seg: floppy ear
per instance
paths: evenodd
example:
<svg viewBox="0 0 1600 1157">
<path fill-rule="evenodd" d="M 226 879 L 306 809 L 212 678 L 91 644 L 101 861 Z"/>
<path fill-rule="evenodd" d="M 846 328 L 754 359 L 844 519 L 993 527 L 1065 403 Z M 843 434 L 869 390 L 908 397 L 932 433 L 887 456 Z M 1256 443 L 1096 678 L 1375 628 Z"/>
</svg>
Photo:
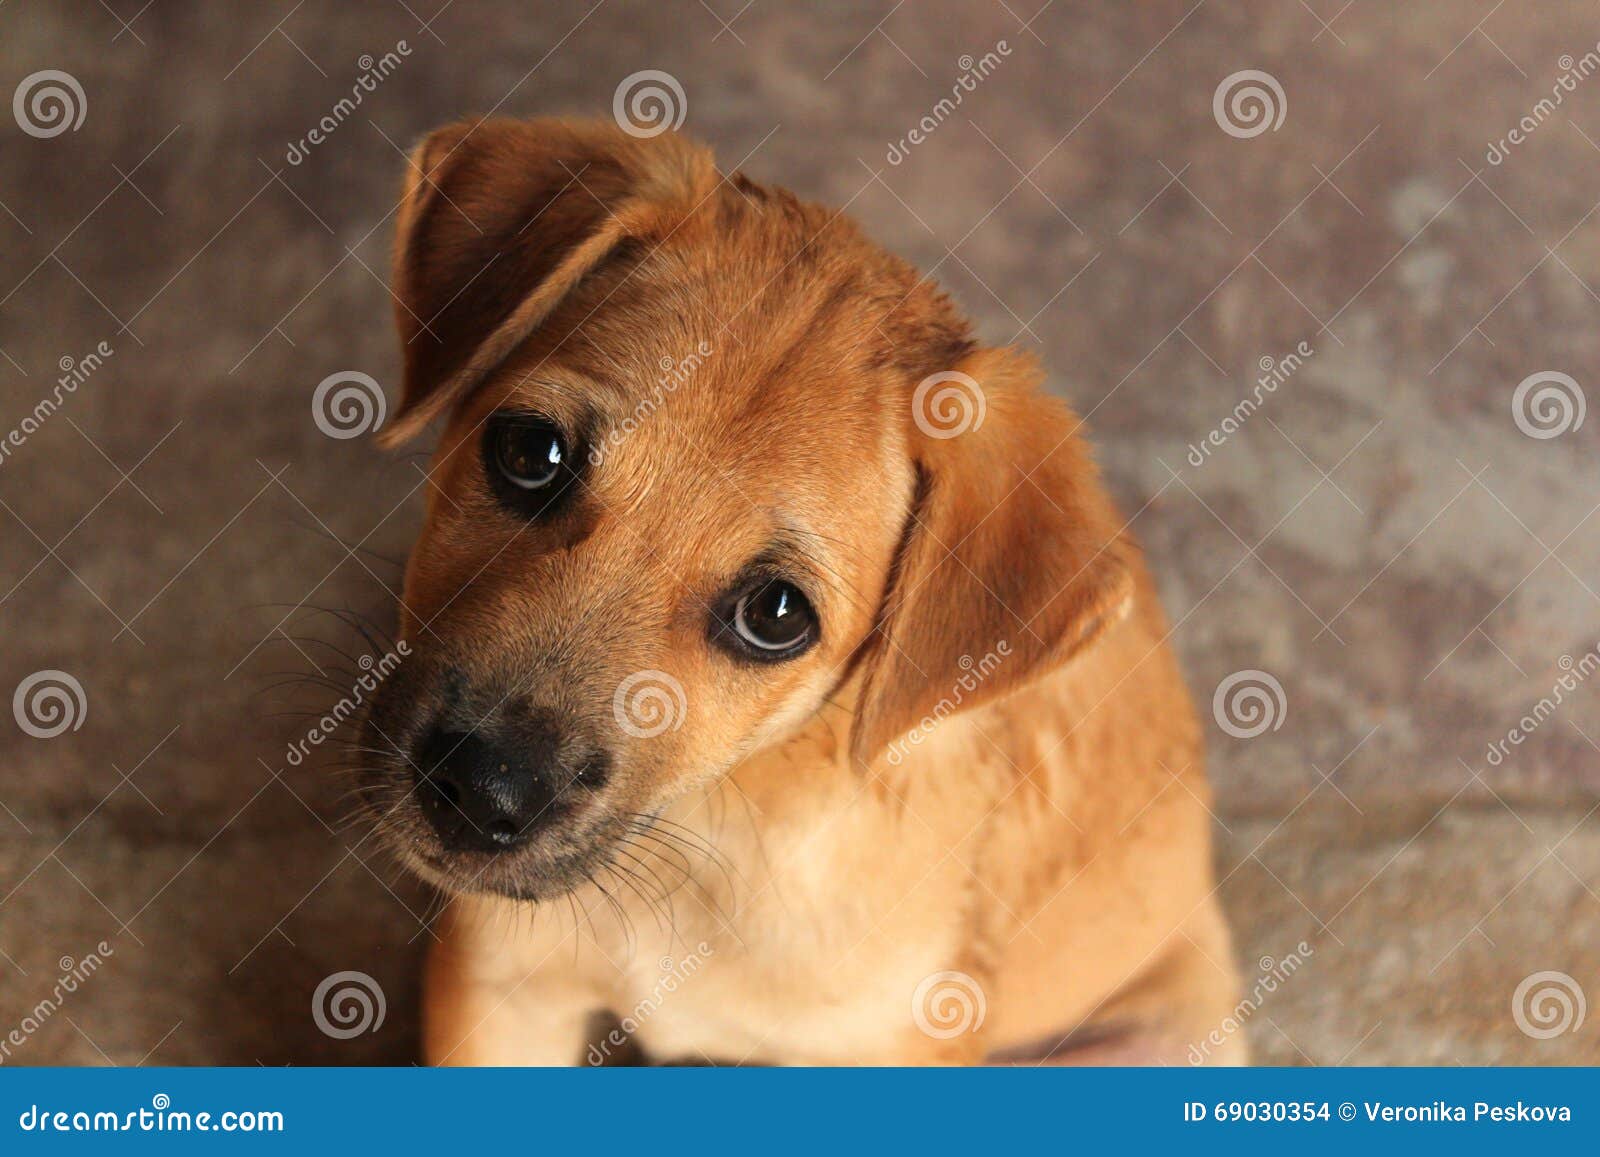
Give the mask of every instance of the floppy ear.
<svg viewBox="0 0 1600 1157">
<path fill-rule="evenodd" d="M 435 131 L 412 152 L 398 221 L 392 279 L 404 356 L 403 398 L 398 414 L 379 439 L 388 447 L 404 442 L 465 395 L 528 337 L 584 275 L 595 269 L 626 237 L 650 237 L 678 210 L 691 209 L 718 180 L 709 151 L 672 133 L 639 140 L 608 122 L 493 120 L 459 123 Z"/>
<path fill-rule="evenodd" d="M 851 742 L 853 756 L 866 763 L 927 718 L 940 719 L 1017 689 L 1069 661 L 1130 611 L 1135 586 L 1113 506 L 1075 429 L 1079 422 L 1065 405 L 1034 388 L 1038 374 L 1031 361 L 1009 350 L 982 349 L 968 357 L 956 371 L 927 378 L 911 399 L 910 438 L 920 484 L 880 621 L 880 636 L 870 644 Z"/>
</svg>

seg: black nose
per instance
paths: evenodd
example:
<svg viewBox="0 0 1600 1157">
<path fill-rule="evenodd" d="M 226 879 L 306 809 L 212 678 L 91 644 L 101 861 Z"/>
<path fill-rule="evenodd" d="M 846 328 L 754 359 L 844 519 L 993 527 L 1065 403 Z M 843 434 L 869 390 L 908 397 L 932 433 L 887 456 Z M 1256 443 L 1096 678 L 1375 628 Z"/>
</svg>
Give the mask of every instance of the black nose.
<svg viewBox="0 0 1600 1157">
<path fill-rule="evenodd" d="M 447 850 L 497 852 L 515 849 L 564 810 L 552 779 L 551 759 L 541 744 L 512 748 L 499 746 L 472 733 L 435 731 L 420 749 L 415 760 L 419 801 Z"/>
</svg>

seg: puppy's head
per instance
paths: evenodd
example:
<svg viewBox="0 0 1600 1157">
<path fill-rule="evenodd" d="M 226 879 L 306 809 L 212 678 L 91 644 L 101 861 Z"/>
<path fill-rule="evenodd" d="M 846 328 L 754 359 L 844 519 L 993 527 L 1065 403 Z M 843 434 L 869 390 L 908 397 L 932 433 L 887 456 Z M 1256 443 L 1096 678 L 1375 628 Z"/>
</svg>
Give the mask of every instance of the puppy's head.
<svg viewBox="0 0 1600 1157">
<path fill-rule="evenodd" d="M 1133 590 L 1112 515 L 1065 408 L 1036 391 L 1033 366 L 1012 351 L 979 348 L 945 296 L 836 213 L 716 170 L 707 151 L 671 133 L 646 140 L 587 123 L 490 121 L 439 130 L 417 149 L 400 218 L 394 282 L 406 366 L 403 404 L 384 438 L 393 445 L 447 419 L 427 480 L 427 520 L 407 570 L 400 624 L 413 654 L 372 702 L 362 746 L 387 753 L 364 773 L 363 797 L 391 843 L 419 870 L 444 886 L 539 899 L 569 890 L 606 864 L 628 832 L 677 796 L 726 774 L 754 752 L 786 741 L 829 701 L 849 705 L 849 758 L 869 764 L 941 703 L 970 707 L 1060 665 L 1125 612 Z"/>
</svg>

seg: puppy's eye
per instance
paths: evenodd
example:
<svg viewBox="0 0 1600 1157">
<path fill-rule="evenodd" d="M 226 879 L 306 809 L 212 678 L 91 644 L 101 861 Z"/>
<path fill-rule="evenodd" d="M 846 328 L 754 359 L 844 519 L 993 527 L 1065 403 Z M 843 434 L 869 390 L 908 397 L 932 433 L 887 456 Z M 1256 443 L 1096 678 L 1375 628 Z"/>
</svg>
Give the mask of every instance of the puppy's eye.
<svg viewBox="0 0 1600 1157">
<path fill-rule="evenodd" d="M 536 413 L 507 411 L 493 414 L 486 423 L 482 444 L 482 457 L 490 486 L 502 504 L 523 517 L 536 518 L 555 513 L 579 472 L 580 458 L 568 435 L 552 420 Z"/>
<path fill-rule="evenodd" d="M 734 605 L 731 626 L 739 640 L 765 658 L 782 658 L 797 653 L 810 642 L 815 632 L 816 615 L 808 599 L 796 586 L 781 580 L 768 580 L 740 595 Z"/>
<path fill-rule="evenodd" d="M 491 420 L 492 450 L 494 463 L 502 477 L 519 489 L 531 491 L 545 490 L 562 479 L 569 454 L 564 434 L 553 423 L 539 416 L 506 415 Z"/>
</svg>

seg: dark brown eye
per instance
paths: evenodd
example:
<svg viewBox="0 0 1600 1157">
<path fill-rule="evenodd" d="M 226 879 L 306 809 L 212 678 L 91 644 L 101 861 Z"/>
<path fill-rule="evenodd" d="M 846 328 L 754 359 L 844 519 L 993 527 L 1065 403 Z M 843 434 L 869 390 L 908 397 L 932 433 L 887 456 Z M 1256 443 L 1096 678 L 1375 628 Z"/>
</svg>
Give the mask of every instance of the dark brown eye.
<svg viewBox="0 0 1600 1157">
<path fill-rule="evenodd" d="M 732 621 L 733 630 L 742 642 L 769 658 L 785 657 L 800 650 L 812 639 L 816 623 L 815 612 L 804 594 L 796 586 L 781 580 L 768 580 L 739 596 L 734 606 Z"/>
<path fill-rule="evenodd" d="M 491 431 L 493 460 L 502 478 L 521 490 L 536 491 L 551 487 L 563 477 L 568 457 L 568 446 L 560 429 L 542 417 L 513 415 L 491 419 Z"/>
</svg>

